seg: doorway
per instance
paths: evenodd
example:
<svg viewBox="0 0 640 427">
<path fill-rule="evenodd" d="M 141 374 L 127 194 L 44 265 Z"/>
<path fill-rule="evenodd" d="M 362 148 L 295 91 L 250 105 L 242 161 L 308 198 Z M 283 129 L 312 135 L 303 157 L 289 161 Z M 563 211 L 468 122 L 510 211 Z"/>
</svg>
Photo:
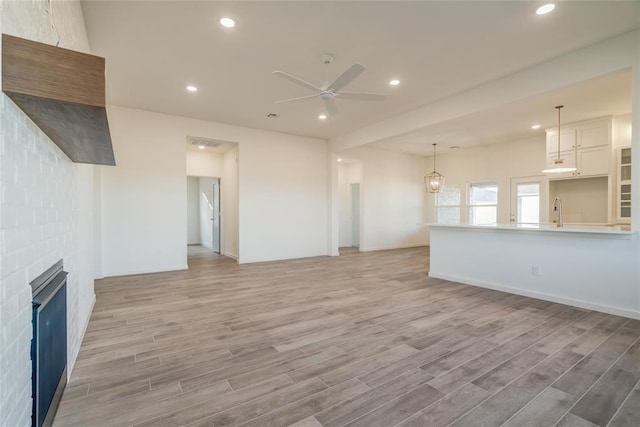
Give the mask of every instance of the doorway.
<svg viewBox="0 0 640 427">
<path fill-rule="evenodd" d="M 511 179 L 511 195 L 510 200 L 511 204 L 510 213 L 510 222 L 521 224 L 538 224 L 542 222 L 546 222 L 547 189 L 547 183 L 543 177 L 519 177 Z"/>
<path fill-rule="evenodd" d="M 358 248 L 360 247 L 360 183 L 351 183 L 350 186 L 350 219 L 351 241 L 351 247 Z"/>
<path fill-rule="evenodd" d="M 220 232 L 220 179 L 215 177 L 212 186 L 212 214 L 211 218 L 212 222 L 212 248 L 214 252 L 220 254 Z"/>
<path fill-rule="evenodd" d="M 363 210 L 363 166 L 361 161 L 352 159 L 341 158 L 337 168 L 338 208 L 338 250 L 341 248 L 352 248 L 359 249 L 365 246 L 365 241 L 366 236 L 363 232 L 364 227 Z"/>
<path fill-rule="evenodd" d="M 187 228 L 188 245 L 200 245 L 216 253 L 221 254 L 221 182 L 220 178 L 200 177 L 188 176 L 187 181 L 187 217 L 188 221 Z"/>
</svg>

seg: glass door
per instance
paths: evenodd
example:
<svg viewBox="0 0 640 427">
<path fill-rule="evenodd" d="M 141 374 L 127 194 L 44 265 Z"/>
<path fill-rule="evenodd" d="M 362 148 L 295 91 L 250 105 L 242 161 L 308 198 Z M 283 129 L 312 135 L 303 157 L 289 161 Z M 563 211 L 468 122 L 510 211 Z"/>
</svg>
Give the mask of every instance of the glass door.
<svg viewBox="0 0 640 427">
<path fill-rule="evenodd" d="M 532 177 L 527 177 L 523 178 L 512 178 L 511 183 L 511 209 L 510 222 L 520 224 L 539 224 L 546 221 L 545 215 L 546 209 L 545 205 L 547 200 L 546 193 L 546 189 L 542 178 Z"/>
</svg>

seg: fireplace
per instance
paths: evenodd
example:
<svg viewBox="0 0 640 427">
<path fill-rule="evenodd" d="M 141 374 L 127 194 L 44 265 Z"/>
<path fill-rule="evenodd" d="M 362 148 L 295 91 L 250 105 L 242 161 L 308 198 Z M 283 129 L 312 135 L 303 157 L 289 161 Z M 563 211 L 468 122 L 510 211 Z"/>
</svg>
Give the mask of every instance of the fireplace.
<svg viewBox="0 0 640 427">
<path fill-rule="evenodd" d="M 63 263 L 61 259 L 31 283 L 33 295 L 33 337 L 31 347 L 32 371 L 32 396 L 33 400 L 32 421 L 32 427 L 51 426 L 66 383 L 67 375 L 67 322 L 66 281 L 67 273 L 63 271 Z"/>
</svg>

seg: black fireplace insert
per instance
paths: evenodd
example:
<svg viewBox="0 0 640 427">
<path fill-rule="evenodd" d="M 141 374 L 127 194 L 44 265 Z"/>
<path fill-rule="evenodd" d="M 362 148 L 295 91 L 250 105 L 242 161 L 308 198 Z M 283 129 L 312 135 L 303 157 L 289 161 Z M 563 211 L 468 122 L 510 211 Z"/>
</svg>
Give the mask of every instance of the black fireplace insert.
<svg viewBox="0 0 640 427">
<path fill-rule="evenodd" d="M 60 260 L 31 283 L 33 295 L 33 337 L 31 347 L 32 371 L 32 395 L 33 399 L 32 426 L 37 427 L 46 427 L 51 426 L 64 389 L 66 385 L 67 373 L 67 309 L 66 286 L 67 273 L 63 271 L 63 262 Z"/>
</svg>

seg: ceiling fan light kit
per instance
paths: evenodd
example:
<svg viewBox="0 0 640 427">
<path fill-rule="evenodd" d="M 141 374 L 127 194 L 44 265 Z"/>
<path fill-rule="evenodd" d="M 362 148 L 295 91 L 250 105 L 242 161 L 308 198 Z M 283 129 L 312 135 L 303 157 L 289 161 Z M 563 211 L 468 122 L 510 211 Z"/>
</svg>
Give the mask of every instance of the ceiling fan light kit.
<svg viewBox="0 0 640 427">
<path fill-rule="evenodd" d="M 320 86 L 316 86 L 297 77 L 283 71 L 273 71 L 273 74 L 315 92 L 309 95 L 277 101 L 276 104 L 284 103 L 318 97 L 323 100 L 328 115 L 336 115 L 338 111 L 335 100 L 337 98 L 366 101 L 384 101 L 386 98 L 386 94 L 359 92 L 349 92 L 341 90 L 358 77 L 365 69 L 363 65 L 356 63 L 352 65 L 340 75 L 331 83 L 329 83 L 328 74 L 328 66 L 332 63 L 334 59 L 333 55 L 325 54 L 321 58 L 326 67 L 326 74 L 325 83 Z"/>
</svg>

